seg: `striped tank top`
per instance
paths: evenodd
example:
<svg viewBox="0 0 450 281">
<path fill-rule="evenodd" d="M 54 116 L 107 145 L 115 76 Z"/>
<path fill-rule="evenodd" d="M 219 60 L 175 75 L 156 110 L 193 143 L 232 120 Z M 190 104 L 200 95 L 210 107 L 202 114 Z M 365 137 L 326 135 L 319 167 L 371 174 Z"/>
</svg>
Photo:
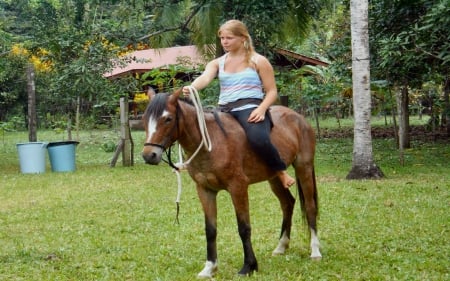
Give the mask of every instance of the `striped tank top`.
<svg viewBox="0 0 450 281">
<path fill-rule="evenodd" d="M 240 99 L 251 98 L 263 99 L 264 95 L 262 88 L 262 82 L 256 70 L 250 67 L 245 68 L 244 70 L 236 73 L 228 73 L 224 71 L 224 66 L 227 53 L 219 59 L 219 69 L 218 76 L 220 84 L 220 88 L 219 105 L 224 105 L 231 102 L 234 102 Z M 249 104 L 233 109 L 234 111 L 257 107 L 257 105 Z M 251 59 L 255 62 L 254 58 Z"/>
</svg>

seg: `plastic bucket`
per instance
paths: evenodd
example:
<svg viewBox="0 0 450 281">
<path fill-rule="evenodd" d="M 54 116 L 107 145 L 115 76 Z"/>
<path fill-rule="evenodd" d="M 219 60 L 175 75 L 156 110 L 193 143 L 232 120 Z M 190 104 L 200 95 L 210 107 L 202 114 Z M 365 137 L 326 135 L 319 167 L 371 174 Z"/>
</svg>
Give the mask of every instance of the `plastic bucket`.
<svg viewBox="0 0 450 281">
<path fill-rule="evenodd" d="M 48 145 L 48 152 L 50 160 L 51 168 L 53 172 L 61 172 L 74 171 L 76 167 L 75 155 L 76 146 L 80 142 L 74 141 L 64 141 L 60 142 L 50 142 Z"/>
<path fill-rule="evenodd" d="M 19 158 L 20 169 L 21 173 L 44 173 L 46 168 L 46 150 L 48 143 L 46 142 L 31 142 L 27 143 L 20 143 L 16 144 L 18 152 Z"/>
</svg>

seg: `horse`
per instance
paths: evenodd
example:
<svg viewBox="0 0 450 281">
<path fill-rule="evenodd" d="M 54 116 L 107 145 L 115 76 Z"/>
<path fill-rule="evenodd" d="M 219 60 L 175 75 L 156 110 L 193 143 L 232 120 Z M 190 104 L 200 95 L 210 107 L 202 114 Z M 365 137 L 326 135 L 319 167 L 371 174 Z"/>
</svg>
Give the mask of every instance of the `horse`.
<svg viewBox="0 0 450 281">
<path fill-rule="evenodd" d="M 281 232 L 278 243 L 272 255 L 284 254 L 289 245 L 295 199 L 288 188 L 284 187 L 274 171 L 252 150 L 247 142 L 244 130 L 231 114 L 220 112 L 204 112 L 204 119 L 211 143 L 211 150 L 201 146 L 202 138 L 195 106 L 187 99 L 180 97 L 181 89 L 171 93 L 159 93 L 153 96 L 143 115 L 143 120 L 145 131 L 145 140 L 142 156 L 146 164 L 156 165 L 161 162 L 163 153 L 177 141 L 182 148 L 187 157 L 194 156 L 186 169 L 196 185 L 196 190 L 204 213 L 206 241 L 206 264 L 197 277 L 201 278 L 212 278 L 218 269 L 216 239 L 217 206 L 216 198 L 219 191 L 225 190 L 230 194 L 237 219 L 238 231 L 242 242 L 244 255 L 243 265 L 238 274 L 247 276 L 258 270 L 258 265 L 251 241 L 251 228 L 249 210 L 248 187 L 252 184 L 267 180 L 273 192 L 279 201 L 282 213 Z M 318 196 L 314 168 L 315 138 L 314 131 L 303 116 L 284 106 L 274 105 L 270 109 L 273 126 L 271 133 L 271 141 L 276 146 L 284 162 L 294 167 L 302 214 L 309 227 L 311 254 L 311 259 L 321 259 L 316 222 L 318 215 Z"/>
</svg>

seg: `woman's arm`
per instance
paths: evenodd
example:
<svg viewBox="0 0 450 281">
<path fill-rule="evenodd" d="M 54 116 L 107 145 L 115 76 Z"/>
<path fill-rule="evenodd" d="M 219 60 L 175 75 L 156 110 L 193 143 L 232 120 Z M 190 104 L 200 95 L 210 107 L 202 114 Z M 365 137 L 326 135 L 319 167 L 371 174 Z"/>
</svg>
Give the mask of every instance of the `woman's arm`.
<svg viewBox="0 0 450 281">
<path fill-rule="evenodd" d="M 191 83 L 191 86 L 198 90 L 201 90 L 208 86 L 209 83 L 217 76 L 218 70 L 218 64 L 217 59 L 210 61 L 206 66 L 204 72 Z M 187 87 L 183 87 L 183 93 L 189 93 L 189 91 Z"/>
<path fill-rule="evenodd" d="M 265 96 L 262 102 L 250 115 L 248 119 L 249 122 L 258 122 L 264 120 L 265 114 L 268 108 L 277 100 L 278 96 L 274 74 L 274 71 L 272 66 L 266 57 L 262 56 L 258 56 L 258 62 L 256 68 L 258 72 L 264 88 Z"/>
<path fill-rule="evenodd" d="M 278 93 L 277 92 L 276 84 L 274 75 L 274 71 L 272 66 L 266 57 L 260 56 L 258 59 L 257 69 L 262 82 L 265 94 L 264 101 L 259 105 L 266 111 L 270 106 L 276 102 Z"/>
</svg>

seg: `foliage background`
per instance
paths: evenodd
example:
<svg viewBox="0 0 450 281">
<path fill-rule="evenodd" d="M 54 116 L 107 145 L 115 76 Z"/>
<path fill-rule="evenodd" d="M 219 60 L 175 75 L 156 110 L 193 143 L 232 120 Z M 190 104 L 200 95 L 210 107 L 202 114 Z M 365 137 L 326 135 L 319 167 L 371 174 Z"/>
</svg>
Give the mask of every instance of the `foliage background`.
<svg viewBox="0 0 450 281">
<path fill-rule="evenodd" d="M 298 69 L 276 69 L 277 83 L 280 94 L 288 96 L 290 107 L 310 116 L 335 116 L 338 120 L 351 114 L 351 65 L 348 0 L 336 1 L 295 0 L 285 1 L 253 1 L 229 0 L 173 1 L 169 2 L 136 0 L 132 1 L 56 0 L 29 1 L 23 0 L 12 1 L 2 0 L 0 4 L 0 31 L 1 35 L 0 58 L 0 122 L 8 122 L 7 127 L 24 128 L 26 124 L 26 89 L 25 68 L 28 63 L 33 63 L 37 72 L 38 114 L 40 128 L 66 127 L 67 119 L 73 118 L 78 109 L 81 113 L 81 126 L 85 128 L 102 127 L 104 116 L 115 116 L 119 97 L 142 91 L 143 82 L 132 77 L 110 80 L 104 78 L 103 73 L 115 66 L 125 64 L 130 59 L 123 55 L 134 50 L 192 44 L 217 44 L 216 31 L 219 24 L 228 18 L 241 18 L 247 23 L 258 51 L 271 58 L 272 47 L 281 47 L 329 62 L 329 68 L 310 67 Z M 373 114 L 391 114 L 395 106 L 393 95 L 405 86 L 410 88 L 412 113 L 423 111 L 432 114 L 445 125 L 449 113 L 448 94 L 449 44 L 447 28 L 450 24 L 447 15 L 450 9 L 445 0 L 433 1 L 428 0 L 394 1 L 377 0 L 370 3 L 370 37 L 372 50 Z M 217 84 L 213 84 L 201 94 L 207 105 L 214 105 L 218 94 Z M 164 77 L 162 91 L 171 91 L 173 76 Z"/>
</svg>

